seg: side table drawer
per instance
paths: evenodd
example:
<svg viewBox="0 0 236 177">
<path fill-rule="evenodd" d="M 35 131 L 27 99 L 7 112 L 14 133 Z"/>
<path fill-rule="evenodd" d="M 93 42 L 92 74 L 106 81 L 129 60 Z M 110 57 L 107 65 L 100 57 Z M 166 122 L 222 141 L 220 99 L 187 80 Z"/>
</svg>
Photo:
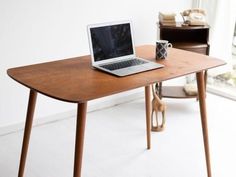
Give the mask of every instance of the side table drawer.
<svg viewBox="0 0 236 177">
<path fill-rule="evenodd" d="M 207 54 L 207 48 L 205 47 L 203 48 L 188 48 L 184 50 L 186 50 L 198 53 L 203 54 Z"/>
<path fill-rule="evenodd" d="M 179 49 L 187 50 L 188 51 L 196 52 L 196 53 L 204 54 L 207 55 L 209 53 L 207 51 L 208 48 L 207 47 L 201 47 L 201 48 L 179 48 Z M 178 48 L 178 47 L 177 47 Z"/>
</svg>

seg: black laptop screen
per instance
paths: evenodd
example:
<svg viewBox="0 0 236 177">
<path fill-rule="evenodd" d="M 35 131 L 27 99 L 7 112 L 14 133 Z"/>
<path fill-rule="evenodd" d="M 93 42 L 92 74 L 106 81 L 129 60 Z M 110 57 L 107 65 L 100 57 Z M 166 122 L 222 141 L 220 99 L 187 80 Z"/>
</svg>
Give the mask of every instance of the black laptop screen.
<svg viewBox="0 0 236 177">
<path fill-rule="evenodd" d="M 95 61 L 99 61 L 109 59 L 133 54 L 133 50 L 131 32 L 130 26 L 129 22 L 124 24 L 120 24 L 108 26 L 90 28 L 92 45 L 93 52 L 94 58 Z"/>
</svg>

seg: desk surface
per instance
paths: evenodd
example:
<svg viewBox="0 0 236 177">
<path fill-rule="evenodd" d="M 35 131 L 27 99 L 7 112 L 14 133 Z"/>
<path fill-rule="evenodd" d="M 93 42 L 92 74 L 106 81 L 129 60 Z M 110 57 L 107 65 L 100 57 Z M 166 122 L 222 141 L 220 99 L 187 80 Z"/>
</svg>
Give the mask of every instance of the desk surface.
<svg viewBox="0 0 236 177">
<path fill-rule="evenodd" d="M 67 59 L 32 65 L 9 69 L 7 72 L 10 77 L 29 88 L 43 94 L 63 101 L 80 103 L 102 97 L 121 92 L 149 85 L 153 83 L 171 79 L 188 74 L 193 73 L 212 68 L 225 64 L 225 62 L 221 60 L 207 56 L 177 49 L 171 48 L 167 59 L 159 61 L 158 62 L 165 65 L 165 68 L 158 69 L 124 77 L 118 77 L 96 70 L 91 67 L 91 63 L 90 56 L 85 56 Z M 150 60 L 155 61 L 155 46 L 149 45 L 136 47 L 137 56 Z"/>
</svg>

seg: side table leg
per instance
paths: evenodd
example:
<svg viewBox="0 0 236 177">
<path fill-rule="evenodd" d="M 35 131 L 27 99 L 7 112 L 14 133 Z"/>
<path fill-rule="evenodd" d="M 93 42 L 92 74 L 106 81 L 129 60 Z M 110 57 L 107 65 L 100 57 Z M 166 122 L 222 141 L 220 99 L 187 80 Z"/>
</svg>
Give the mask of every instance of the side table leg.
<svg viewBox="0 0 236 177">
<path fill-rule="evenodd" d="M 21 153 L 20 162 L 19 166 L 18 177 L 23 177 L 24 173 L 25 166 L 27 154 L 30 137 L 30 136 L 32 125 L 34 113 L 36 102 L 37 96 L 37 92 L 33 90 L 30 90 L 28 105 L 27 113 L 26 118 L 24 133 L 23 140 L 22 148 Z"/>
<path fill-rule="evenodd" d="M 209 145 L 208 134 L 207 117 L 206 109 L 205 96 L 206 96 L 205 91 L 204 74 L 203 72 L 198 72 L 200 73 L 196 73 L 198 89 L 199 104 L 200 108 L 201 120 L 203 136 L 205 152 L 206 163 L 207 167 L 207 171 L 208 177 L 211 177 L 211 171 L 210 154 Z"/>
<path fill-rule="evenodd" d="M 151 100 L 150 96 L 151 90 L 150 84 L 149 86 L 145 86 L 145 99 L 146 115 L 146 126 L 147 142 L 147 149 L 151 149 Z"/>
<path fill-rule="evenodd" d="M 160 83 L 156 83 L 157 88 L 155 89 L 158 91 L 158 95 L 161 100 L 162 98 L 162 82 L 158 82 Z"/>
<path fill-rule="evenodd" d="M 78 103 L 77 114 L 76 134 L 75 141 L 75 147 L 74 164 L 74 177 L 81 177 L 82 161 L 83 153 L 84 135 L 86 119 L 87 103 L 87 102 L 83 103 Z"/>
</svg>

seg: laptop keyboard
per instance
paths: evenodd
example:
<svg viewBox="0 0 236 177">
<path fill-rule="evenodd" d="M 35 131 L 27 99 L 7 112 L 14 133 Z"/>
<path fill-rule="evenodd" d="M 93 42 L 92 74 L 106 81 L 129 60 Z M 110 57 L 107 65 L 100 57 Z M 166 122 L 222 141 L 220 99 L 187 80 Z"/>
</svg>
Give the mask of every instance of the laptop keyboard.
<svg viewBox="0 0 236 177">
<path fill-rule="evenodd" d="M 101 67 L 112 71 L 115 70 L 125 68 L 138 65 L 143 64 L 148 62 L 142 60 L 136 59 L 132 59 L 130 60 L 124 61 L 110 64 L 102 65 L 99 66 Z"/>
</svg>

